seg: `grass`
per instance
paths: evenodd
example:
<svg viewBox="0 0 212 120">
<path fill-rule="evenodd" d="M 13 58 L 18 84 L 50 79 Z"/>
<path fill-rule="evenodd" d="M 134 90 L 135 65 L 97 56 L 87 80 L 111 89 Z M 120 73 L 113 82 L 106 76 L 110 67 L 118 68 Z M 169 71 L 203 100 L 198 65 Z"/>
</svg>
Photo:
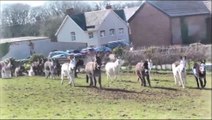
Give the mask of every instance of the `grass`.
<svg viewBox="0 0 212 120">
<path fill-rule="evenodd" d="M 79 118 L 84 119 L 107 119 L 111 118 L 116 119 L 133 119 L 140 118 L 144 119 L 146 118 L 153 119 L 190 118 L 205 119 L 203 118 L 211 119 L 211 76 L 207 75 L 207 84 L 206 88 L 202 90 L 196 89 L 196 83 L 192 75 L 188 75 L 187 78 L 188 83 L 186 89 L 183 89 L 174 85 L 174 81 L 171 74 L 153 74 L 152 82 L 152 88 L 146 87 L 141 87 L 132 73 L 124 73 L 119 78 L 119 79 L 111 83 L 109 88 L 104 73 L 103 76 L 103 89 L 93 88 L 87 87 L 84 74 L 80 74 L 76 81 L 76 87 L 71 87 L 67 85 L 67 81 L 62 85 L 60 84 L 60 80 L 54 80 L 46 79 L 43 77 L 21 77 L 10 79 L 0 79 L 0 118 L 3 119 L 17 119 L 15 118 L 28 119 L 36 118 L 43 119 L 64 118 L 75 119 Z"/>
</svg>

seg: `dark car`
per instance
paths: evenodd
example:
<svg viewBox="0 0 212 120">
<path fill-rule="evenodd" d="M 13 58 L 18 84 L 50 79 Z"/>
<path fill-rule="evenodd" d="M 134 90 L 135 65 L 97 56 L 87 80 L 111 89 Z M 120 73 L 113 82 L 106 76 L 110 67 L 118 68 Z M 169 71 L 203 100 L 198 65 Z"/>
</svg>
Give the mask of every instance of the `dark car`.
<svg viewBox="0 0 212 120">
<path fill-rule="evenodd" d="M 116 48 L 117 47 L 128 47 L 129 45 L 127 42 L 123 41 L 111 41 L 113 42 L 108 42 L 108 43 L 103 45 L 103 46 L 108 47 L 112 49 Z"/>
</svg>

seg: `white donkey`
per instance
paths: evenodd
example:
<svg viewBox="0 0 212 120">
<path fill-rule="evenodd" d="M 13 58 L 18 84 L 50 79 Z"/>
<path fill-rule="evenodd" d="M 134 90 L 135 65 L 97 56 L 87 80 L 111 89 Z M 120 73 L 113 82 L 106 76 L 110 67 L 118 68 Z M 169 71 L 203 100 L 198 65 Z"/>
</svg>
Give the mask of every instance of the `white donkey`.
<svg viewBox="0 0 212 120">
<path fill-rule="evenodd" d="M 29 71 L 28 69 L 28 76 L 35 76 L 35 73 L 33 69 L 33 66 L 31 64 L 30 69 Z"/>
<path fill-rule="evenodd" d="M 74 73 L 74 68 L 76 64 L 75 59 L 76 58 L 73 58 L 70 63 L 66 63 L 62 64 L 61 71 L 61 84 L 63 84 L 64 77 L 66 76 L 69 80 L 69 85 L 71 85 L 71 83 L 73 87 L 74 85 L 74 76 L 75 78 Z"/>
<path fill-rule="evenodd" d="M 4 78 L 12 78 L 12 73 L 11 75 L 12 72 L 11 71 L 12 65 L 10 61 L 6 62 L 8 61 L 2 63 L 1 73 L 1 77 Z"/>
<path fill-rule="evenodd" d="M 176 62 L 172 64 L 172 70 L 174 77 L 175 83 L 177 86 L 177 82 L 181 87 L 181 84 L 183 88 L 185 88 L 186 78 L 186 57 L 182 57 L 180 62 Z"/>
<path fill-rule="evenodd" d="M 112 80 L 112 75 L 113 77 L 113 79 L 117 79 L 117 75 L 119 74 L 121 66 L 123 65 L 124 61 L 125 60 L 118 59 L 117 58 L 115 62 L 109 62 L 105 65 L 105 69 L 107 77 L 107 81 L 110 77 L 110 80 Z M 108 80 L 108 84 L 109 86 L 109 82 Z"/>
</svg>

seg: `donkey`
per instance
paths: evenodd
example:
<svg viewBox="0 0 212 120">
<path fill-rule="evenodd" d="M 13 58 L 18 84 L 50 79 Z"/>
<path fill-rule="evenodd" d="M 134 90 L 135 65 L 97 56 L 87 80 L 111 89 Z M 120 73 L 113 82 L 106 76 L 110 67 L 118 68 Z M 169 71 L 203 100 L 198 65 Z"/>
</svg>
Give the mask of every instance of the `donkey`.
<svg viewBox="0 0 212 120">
<path fill-rule="evenodd" d="M 108 82 L 108 87 L 109 85 L 109 79 L 112 80 L 112 75 L 113 77 L 113 79 L 117 79 L 117 75 L 119 74 L 121 66 L 124 64 L 124 60 L 118 59 L 117 58 L 115 62 L 110 62 L 106 63 L 105 68 L 106 73 Z"/>
<path fill-rule="evenodd" d="M 45 62 L 44 65 L 44 69 L 45 77 L 48 78 L 49 76 L 53 79 L 55 79 L 55 75 L 57 67 L 55 61 L 56 60 L 49 60 Z"/>
<path fill-rule="evenodd" d="M 92 86 L 96 87 L 96 77 L 98 77 L 98 81 L 100 88 L 102 88 L 101 81 L 101 68 L 99 64 L 95 61 L 90 61 L 92 62 L 88 62 L 85 67 L 86 77 L 86 81 L 88 84 L 90 78 L 90 86 Z"/>
<path fill-rule="evenodd" d="M 30 70 L 28 70 L 28 76 L 35 76 L 35 74 L 32 64 L 30 67 Z"/>
<path fill-rule="evenodd" d="M 70 60 L 70 63 L 66 63 L 62 64 L 61 71 L 61 84 L 63 84 L 64 77 L 66 76 L 69 80 L 69 85 L 75 86 L 74 79 L 75 81 L 74 77 L 75 79 L 74 74 L 75 76 L 75 70 L 74 70 L 76 66 L 76 64 L 75 57 L 72 55 L 67 58 Z"/>
<path fill-rule="evenodd" d="M 10 59 L 2 63 L 1 64 L 1 77 L 4 78 L 11 78 L 12 76 L 12 65 Z"/>
<path fill-rule="evenodd" d="M 75 70 L 75 75 L 76 79 L 78 76 L 77 75 L 79 71 L 80 73 L 80 68 L 84 66 L 84 61 L 82 59 L 78 59 L 77 64 L 76 62 L 76 66 L 74 70 Z"/>
<path fill-rule="evenodd" d="M 179 87 L 180 86 L 182 85 L 183 88 L 185 88 L 186 78 L 186 56 L 184 56 L 182 57 L 181 58 L 180 62 L 176 61 L 176 62 L 172 64 L 172 70 L 175 82 L 176 86 L 178 82 Z"/>
<path fill-rule="evenodd" d="M 69 80 L 69 84 L 71 85 L 72 83 L 72 86 L 75 86 L 74 79 L 74 67 L 72 67 L 71 68 L 70 63 L 64 63 L 63 65 L 62 63 L 61 72 L 61 84 L 63 84 L 64 79 L 65 75 Z"/>
<path fill-rule="evenodd" d="M 146 80 L 147 79 L 148 84 L 151 88 L 151 85 L 149 73 L 149 68 L 148 61 L 143 61 L 145 62 L 142 61 L 138 63 L 137 63 L 135 67 L 135 71 L 136 75 L 138 78 L 137 80 L 141 79 L 140 80 L 141 86 L 146 86 Z M 144 78 L 146 77 L 146 79 Z"/>
<path fill-rule="evenodd" d="M 193 73 L 197 83 L 197 87 L 200 88 L 200 89 L 205 87 L 206 85 L 206 73 L 205 64 L 205 60 L 202 60 L 200 64 L 196 62 L 194 64 L 193 69 Z M 200 86 L 199 84 L 200 82 Z"/>
<path fill-rule="evenodd" d="M 14 76 L 16 77 L 21 76 L 27 73 L 27 72 L 24 67 L 23 65 L 19 66 L 15 68 Z"/>
</svg>

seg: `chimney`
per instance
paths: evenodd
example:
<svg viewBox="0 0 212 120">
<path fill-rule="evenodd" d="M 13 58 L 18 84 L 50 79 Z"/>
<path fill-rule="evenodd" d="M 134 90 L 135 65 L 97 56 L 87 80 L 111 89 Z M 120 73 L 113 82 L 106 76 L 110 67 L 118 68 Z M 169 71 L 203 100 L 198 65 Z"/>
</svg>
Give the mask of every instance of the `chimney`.
<svg viewBox="0 0 212 120">
<path fill-rule="evenodd" d="M 112 6 L 109 4 L 107 4 L 106 7 L 106 9 L 112 9 Z"/>
<path fill-rule="evenodd" d="M 66 14 L 71 16 L 72 15 L 76 14 L 75 13 L 73 8 L 68 8 L 70 9 L 66 9 Z"/>
</svg>

